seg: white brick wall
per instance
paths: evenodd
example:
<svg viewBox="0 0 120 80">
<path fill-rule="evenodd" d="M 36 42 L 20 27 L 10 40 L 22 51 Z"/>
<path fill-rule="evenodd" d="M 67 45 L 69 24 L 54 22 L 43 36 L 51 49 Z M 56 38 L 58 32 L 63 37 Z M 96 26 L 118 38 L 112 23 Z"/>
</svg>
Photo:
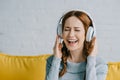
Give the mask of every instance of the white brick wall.
<svg viewBox="0 0 120 80">
<path fill-rule="evenodd" d="M 92 1 L 84 0 L 52 0 L 54 1 L 48 0 L 0 0 L 0 51 L 6 53 L 16 55 L 35 55 L 48 53 L 52 53 L 52 48 L 54 44 L 56 32 L 56 27 L 58 19 L 60 18 L 62 14 L 70 10 L 76 9 L 80 10 L 84 10 L 90 13 L 92 16 L 96 25 L 97 33 L 98 45 L 99 51 L 99 55 L 104 57 L 108 61 L 120 61 L 120 56 L 119 52 L 120 52 L 119 46 L 120 36 L 119 37 L 120 31 L 120 26 L 119 28 L 120 22 L 120 4 L 119 6 L 120 1 L 118 0 L 90 0 Z"/>
</svg>

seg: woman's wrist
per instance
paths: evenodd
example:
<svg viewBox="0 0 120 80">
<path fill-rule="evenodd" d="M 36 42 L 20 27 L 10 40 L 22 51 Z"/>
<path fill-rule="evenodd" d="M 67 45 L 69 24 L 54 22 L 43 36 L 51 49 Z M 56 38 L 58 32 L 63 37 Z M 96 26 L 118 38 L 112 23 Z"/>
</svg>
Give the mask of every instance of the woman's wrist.
<svg viewBox="0 0 120 80">
<path fill-rule="evenodd" d="M 91 56 L 90 54 L 87 58 L 87 64 L 91 65 L 95 65 L 96 63 L 96 56 Z"/>
</svg>

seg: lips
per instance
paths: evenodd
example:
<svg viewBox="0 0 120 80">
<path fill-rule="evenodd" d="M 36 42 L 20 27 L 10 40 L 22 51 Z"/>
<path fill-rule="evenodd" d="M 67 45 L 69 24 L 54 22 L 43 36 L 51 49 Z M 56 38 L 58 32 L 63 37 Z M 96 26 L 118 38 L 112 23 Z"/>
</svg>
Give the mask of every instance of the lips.
<svg viewBox="0 0 120 80">
<path fill-rule="evenodd" d="M 79 41 L 75 39 L 71 39 L 67 40 L 67 41 L 70 46 L 73 46 Z"/>
</svg>

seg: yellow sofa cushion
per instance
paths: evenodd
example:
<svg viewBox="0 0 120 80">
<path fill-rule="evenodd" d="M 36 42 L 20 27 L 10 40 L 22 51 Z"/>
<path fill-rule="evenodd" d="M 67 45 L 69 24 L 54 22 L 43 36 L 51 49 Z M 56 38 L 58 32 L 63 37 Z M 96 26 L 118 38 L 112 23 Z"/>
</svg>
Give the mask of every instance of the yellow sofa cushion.
<svg viewBox="0 0 120 80">
<path fill-rule="evenodd" d="M 108 72 L 106 80 L 120 80 L 120 62 L 109 62 L 108 65 Z"/>
<path fill-rule="evenodd" d="M 1 53 L 0 54 L 0 80 L 45 80 L 45 71 L 46 67 L 45 69 L 46 62 L 46 58 L 51 55 L 49 54 L 34 56 L 16 56 L 8 55 Z"/>
<path fill-rule="evenodd" d="M 52 54 L 47 54 L 35 56 L 17 56 L 9 55 L 1 53 L 0 54 L 0 80 L 45 80 L 45 73 L 46 59 Z M 109 62 L 108 65 L 108 73 L 106 79 L 107 80 L 120 80 L 120 62 Z"/>
</svg>

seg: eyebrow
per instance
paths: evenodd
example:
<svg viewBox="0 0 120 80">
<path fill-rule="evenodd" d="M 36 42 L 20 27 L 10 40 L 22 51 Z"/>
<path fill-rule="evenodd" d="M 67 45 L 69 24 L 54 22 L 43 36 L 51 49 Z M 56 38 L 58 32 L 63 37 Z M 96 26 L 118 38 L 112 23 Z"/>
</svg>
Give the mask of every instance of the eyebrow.
<svg viewBox="0 0 120 80">
<path fill-rule="evenodd" d="M 76 28 L 81 28 L 79 27 L 73 27 Z M 64 27 L 67 28 L 71 28 L 69 27 Z"/>
</svg>

